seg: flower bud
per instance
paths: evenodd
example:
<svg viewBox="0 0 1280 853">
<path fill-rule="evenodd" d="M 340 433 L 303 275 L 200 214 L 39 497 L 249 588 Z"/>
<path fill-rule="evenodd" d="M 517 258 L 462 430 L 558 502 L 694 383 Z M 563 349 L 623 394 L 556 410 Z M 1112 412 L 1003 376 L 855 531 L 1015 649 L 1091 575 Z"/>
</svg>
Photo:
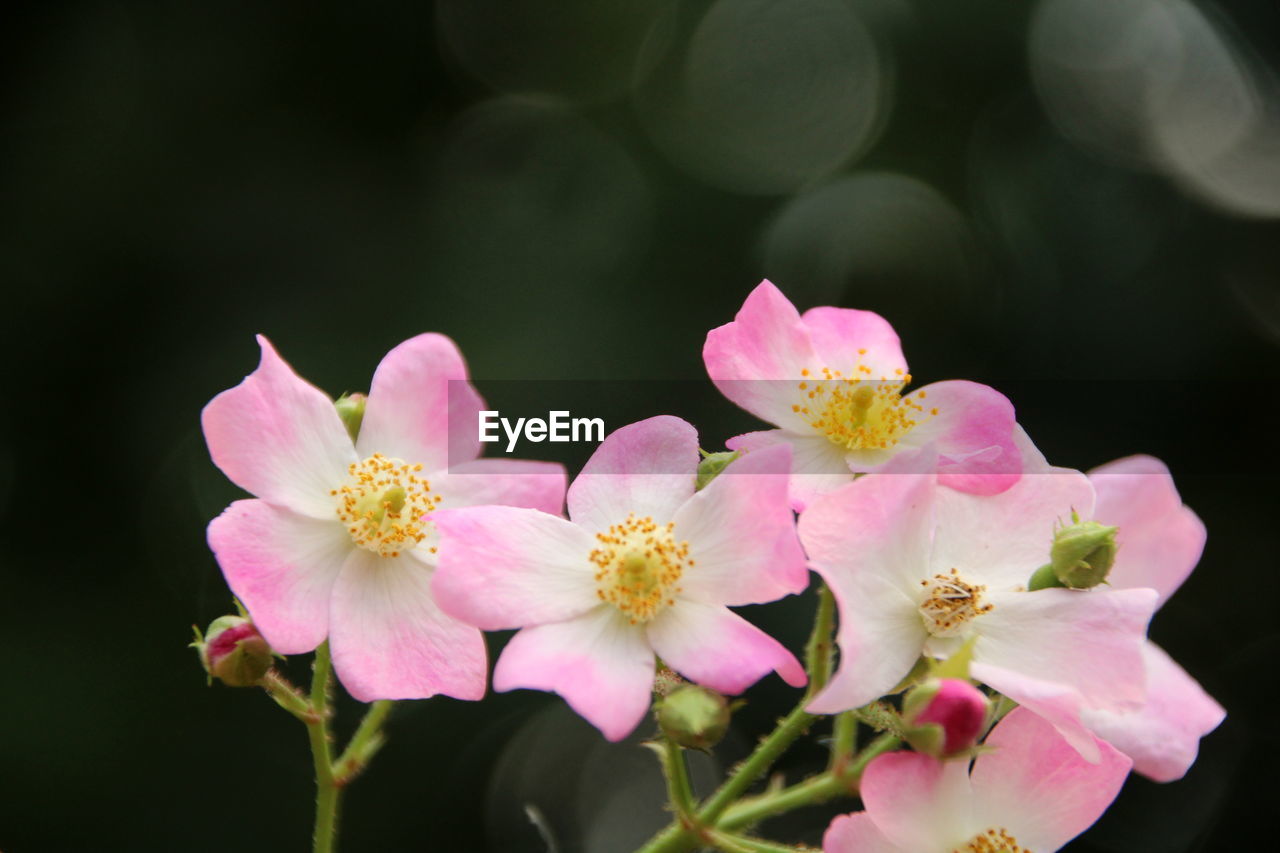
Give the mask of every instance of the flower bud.
<svg viewBox="0 0 1280 853">
<path fill-rule="evenodd" d="M 698 466 L 696 475 L 695 488 L 699 491 L 703 489 L 731 463 L 741 455 L 741 451 L 724 451 L 713 453 L 704 453 L 704 457 Z"/>
<path fill-rule="evenodd" d="M 1116 535 L 1118 528 L 1101 524 L 1095 521 L 1081 522 L 1073 516 L 1073 524 L 1060 528 L 1055 535 L 1051 551 L 1051 563 L 1054 573 L 1064 586 L 1076 589 L 1086 589 L 1096 586 L 1105 580 L 1114 562 L 1117 549 Z"/>
<path fill-rule="evenodd" d="M 659 725 L 665 735 L 678 744 L 685 747 L 706 750 L 718 743 L 727 731 L 731 715 L 727 701 L 724 696 L 701 686 L 689 684 L 678 688 L 662 699 L 657 715 Z"/>
<path fill-rule="evenodd" d="M 930 680 L 913 689 L 904 696 L 902 718 L 906 740 L 917 751 L 940 759 L 965 752 L 974 746 L 984 724 L 988 708 L 987 696 L 966 680 L 945 678 Z"/>
<path fill-rule="evenodd" d="M 213 621 L 203 637 L 197 632 L 197 641 L 191 645 L 196 647 L 202 663 L 211 678 L 217 678 L 228 686 L 237 687 L 255 686 L 272 667 L 273 651 L 249 619 L 238 616 L 223 616 Z"/>
<path fill-rule="evenodd" d="M 364 394 L 356 393 L 344 394 L 335 401 L 335 406 L 353 442 L 357 439 L 362 423 L 367 399 Z"/>
</svg>

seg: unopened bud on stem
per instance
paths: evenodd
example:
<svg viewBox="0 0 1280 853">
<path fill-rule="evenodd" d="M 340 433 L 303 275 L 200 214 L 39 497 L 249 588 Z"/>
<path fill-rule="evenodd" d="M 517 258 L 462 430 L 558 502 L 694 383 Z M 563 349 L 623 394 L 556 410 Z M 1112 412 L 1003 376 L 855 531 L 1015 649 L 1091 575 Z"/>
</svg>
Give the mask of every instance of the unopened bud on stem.
<svg viewBox="0 0 1280 853">
<path fill-rule="evenodd" d="M 1078 517 L 1073 515 L 1073 523 L 1061 528 L 1056 532 L 1050 554 L 1052 571 L 1062 586 L 1075 589 L 1089 589 L 1104 582 L 1115 560 L 1117 549 L 1116 535 L 1118 528 L 1093 521 L 1079 521 Z"/>
<path fill-rule="evenodd" d="M 732 462 L 741 455 L 741 451 L 726 451 L 713 453 L 704 453 L 703 458 L 698 466 L 695 483 L 696 490 L 702 490 Z"/>
<path fill-rule="evenodd" d="M 988 708 L 988 700 L 984 694 L 969 682 L 959 679 L 946 678 L 929 680 L 909 691 L 904 697 L 902 718 L 906 739 L 915 750 L 939 758 L 943 758 L 964 753 L 974 746 L 983 726 Z"/>
<path fill-rule="evenodd" d="M 357 393 L 343 394 L 335 402 L 335 406 L 353 442 L 357 439 L 362 423 L 367 397 L 363 394 Z"/>
<path fill-rule="evenodd" d="M 191 644 L 197 649 L 201 662 L 211 678 L 217 678 L 230 687 L 256 686 L 272 667 L 273 655 L 271 648 L 249 619 L 238 616 L 222 616 L 212 622 L 203 637 L 196 631 L 196 642 Z"/>
<path fill-rule="evenodd" d="M 676 689 L 662 699 L 657 714 L 659 725 L 664 734 L 680 746 L 697 749 L 706 750 L 718 743 L 727 731 L 731 715 L 727 700 L 719 693 L 697 685 L 689 684 Z"/>
</svg>

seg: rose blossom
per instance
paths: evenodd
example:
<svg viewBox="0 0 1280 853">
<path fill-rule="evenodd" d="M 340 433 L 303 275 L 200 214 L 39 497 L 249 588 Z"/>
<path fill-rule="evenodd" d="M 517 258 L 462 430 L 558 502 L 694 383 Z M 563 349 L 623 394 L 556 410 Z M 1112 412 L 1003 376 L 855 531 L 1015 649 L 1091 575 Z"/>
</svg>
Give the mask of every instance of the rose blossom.
<svg viewBox="0 0 1280 853">
<path fill-rule="evenodd" d="M 851 481 L 857 472 L 937 472 L 943 485 L 978 494 L 996 494 L 1016 482 L 1022 469 L 1019 454 L 1012 437 L 1015 424 L 1013 407 L 1003 395 L 984 385 L 959 380 L 934 383 L 904 394 L 911 379 L 896 332 L 881 316 L 868 311 L 831 307 L 815 307 L 802 315 L 773 284 L 766 280 L 754 289 L 732 322 L 708 332 L 703 354 L 709 376 L 726 397 L 755 416 L 776 425 L 778 429 L 745 434 L 729 441 L 731 449 L 752 449 L 783 442 L 793 449 L 792 503 L 798 511 L 818 496 Z"/>
<path fill-rule="evenodd" d="M 1087 762 L 1044 720 L 1021 707 L 1010 712 L 989 735 L 985 745 L 993 749 L 978 756 L 970 773 L 967 761 L 942 762 L 918 753 L 894 752 L 874 758 L 861 778 L 860 793 L 866 811 L 835 818 L 824 836 L 823 853 L 1053 853 L 1093 824 L 1116 798 L 1130 767 L 1129 759 L 1105 743 L 1097 740 L 1098 763 Z"/>
<path fill-rule="evenodd" d="M 466 367 L 454 343 L 440 334 L 424 334 L 406 341 L 386 355 L 374 375 L 357 441 L 353 442 L 331 398 L 296 375 L 262 336 L 260 366 L 239 385 L 216 396 L 202 412 L 202 425 L 213 461 L 231 480 L 258 498 L 236 501 L 210 524 L 207 536 L 228 583 L 272 648 L 286 655 L 311 651 L 328 637 L 337 674 L 350 694 L 361 700 L 426 697 L 438 693 L 466 699 L 480 699 L 485 688 L 485 650 L 481 633 L 439 611 L 430 590 L 438 535 L 423 515 L 441 507 L 502 503 L 559 511 L 566 477 L 558 464 L 480 459 L 474 424 L 483 402 L 466 381 Z"/>
<path fill-rule="evenodd" d="M 1095 706 L 1130 711 L 1145 700 L 1142 644 L 1156 595 L 1149 589 L 1026 589 L 1029 576 L 1047 560 L 1055 526 L 1076 511 L 1087 517 L 1093 510 L 1094 491 L 1083 473 L 1027 474 L 1003 494 L 981 497 L 938 487 L 934 475 L 874 474 L 819 499 L 802 514 L 798 530 L 813 567 L 830 585 L 839 607 L 840 666 L 828 685 L 808 706 L 815 713 L 832 713 L 860 706 L 889 692 L 910 670 L 921 654 L 943 659 L 969 647 L 973 677 L 1049 717 L 1074 744 L 1094 757 L 1093 739 L 1081 725 L 1075 695 Z"/>
<path fill-rule="evenodd" d="M 494 669 L 494 689 L 532 688 L 557 692 L 611 740 L 621 739 L 634 729 L 649 708 L 656 654 L 685 677 L 723 693 L 738 693 L 773 669 L 794 686 L 805 684 L 805 672 L 788 650 L 727 607 L 770 601 L 806 588 L 807 574 L 786 497 L 789 450 L 781 446 L 751 453 L 734 462 L 702 491 L 694 493 L 699 444 L 693 426 L 665 415 L 622 427 L 605 439 L 568 490 L 569 521 L 531 508 L 479 507 L 444 511 L 431 516 L 442 533 L 440 564 L 432 586 L 443 610 L 485 630 L 522 628 L 507 645 Z"/>
</svg>

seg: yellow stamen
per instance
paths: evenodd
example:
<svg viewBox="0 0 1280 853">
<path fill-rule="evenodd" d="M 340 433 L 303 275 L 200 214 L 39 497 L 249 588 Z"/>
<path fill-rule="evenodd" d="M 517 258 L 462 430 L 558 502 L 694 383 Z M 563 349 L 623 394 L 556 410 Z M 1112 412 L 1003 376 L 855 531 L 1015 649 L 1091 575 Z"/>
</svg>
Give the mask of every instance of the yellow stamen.
<svg viewBox="0 0 1280 853">
<path fill-rule="evenodd" d="M 624 614 L 632 624 L 648 622 L 676 600 L 674 596 L 683 590 L 677 584 L 687 568 L 694 566 L 694 561 L 689 558 L 689 543 L 675 540 L 673 521 L 660 526 L 650 517 L 637 518 L 633 512 L 623 523 L 611 525 L 607 532 L 595 535 L 601 546 L 590 553 L 589 558 L 598 568 L 595 574 L 598 598 L 611 604 Z"/>
<path fill-rule="evenodd" d="M 919 581 L 927 595 L 918 607 L 926 628 L 935 637 L 957 637 L 963 633 L 969 621 L 994 609 L 992 604 L 983 602 L 982 594 L 987 588 L 983 585 L 971 584 L 961 578 L 956 568 L 952 568 L 948 573 L 937 573 L 932 578 Z"/>
<path fill-rule="evenodd" d="M 806 398 L 814 401 L 812 416 L 806 407 L 800 408 L 810 426 L 834 443 L 848 450 L 887 449 L 894 446 L 923 419 L 938 414 L 937 407 L 926 412 L 916 399 L 923 397 L 923 391 L 913 397 L 902 395 L 902 390 L 912 379 L 899 368 L 895 371 L 901 378 L 876 380 L 870 367 L 859 363 L 847 378 L 842 371 L 825 367 L 821 369 L 823 378 L 815 383 L 801 382 L 796 385 Z"/>
<path fill-rule="evenodd" d="M 1020 846 L 1015 838 L 1004 828 L 991 828 L 978 834 L 961 846 L 954 849 L 951 853 L 1033 853 L 1028 849 Z"/>
<path fill-rule="evenodd" d="M 437 508 L 440 496 L 431 493 L 428 481 L 418 476 L 423 466 L 375 454 L 358 463 L 353 463 L 348 467 L 349 481 L 329 492 L 336 500 L 336 512 L 357 546 L 387 557 L 395 557 L 414 548 L 426 537 L 429 527 L 421 517 Z"/>
</svg>

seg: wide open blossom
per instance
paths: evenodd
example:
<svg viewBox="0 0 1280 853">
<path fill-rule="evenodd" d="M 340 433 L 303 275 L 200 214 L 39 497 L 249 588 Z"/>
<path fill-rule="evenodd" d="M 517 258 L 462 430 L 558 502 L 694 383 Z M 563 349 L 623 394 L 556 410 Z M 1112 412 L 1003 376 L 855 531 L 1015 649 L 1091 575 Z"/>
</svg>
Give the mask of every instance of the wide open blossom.
<svg viewBox="0 0 1280 853">
<path fill-rule="evenodd" d="M 1092 736 L 1083 728 L 1072 697 L 1080 696 L 1091 706 L 1119 710 L 1134 710 L 1146 699 L 1141 648 L 1157 595 L 1152 589 L 1025 589 L 1031 574 L 1047 560 L 1055 527 L 1076 511 L 1089 518 L 1094 506 L 1093 488 L 1083 473 L 1028 474 L 1000 495 L 980 497 L 938 487 L 934 475 L 873 474 L 816 501 L 801 516 L 798 530 L 813 567 L 830 585 L 839 607 L 840 667 L 828 685 L 809 705 L 811 712 L 832 713 L 860 706 L 890 691 L 907 674 L 921 654 L 945 659 L 969 645 L 971 675 L 1020 703 L 1032 705 L 1091 759 L 1098 757 Z"/>
<path fill-rule="evenodd" d="M 970 773 L 968 761 L 939 761 L 918 753 L 896 752 L 879 756 L 868 765 L 859 788 L 865 811 L 835 818 L 824 837 L 823 853 L 1054 853 L 1094 823 L 1117 796 L 1131 764 L 1125 756 L 1102 741 L 1097 741 L 1098 763 L 1086 762 L 1047 722 L 1021 707 L 1010 712 L 993 730 L 985 743 L 994 750 L 978 756 Z"/>
<path fill-rule="evenodd" d="M 1115 588 L 1151 587 L 1158 592 L 1160 606 L 1180 587 L 1200 558 L 1205 542 L 1205 527 L 1193 511 L 1183 504 L 1165 464 L 1150 456 L 1133 456 L 1106 464 L 1088 473 L 1098 495 L 1094 518 L 1105 524 L 1118 526 L 1119 551 L 1107 581 Z M 1149 641 L 1144 646 L 1148 694 L 1143 707 L 1128 713 L 1089 709 L 1083 711 L 1083 721 L 1094 732 L 1132 758 L 1135 771 L 1161 783 L 1181 778 L 1195 761 L 1200 739 L 1221 724 L 1226 711 L 1161 648 Z"/>
<path fill-rule="evenodd" d="M 814 307 L 803 314 L 767 279 L 751 292 L 733 322 L 709 331 L 702 355 L 709 375 L 719 390 L 734 403 L 779 429 L 745 434 L 729 441 L 730 448 L 748 450 L 782 442 L 793 448 L 792 503 L 798 511 L 818 496 L 850 482 L 858 472 L 937 472 L 943 485 L 977 494 L 996 494 L 1016 482 L 1023 467 L 1012 434 L 1016 423 L 1012 404 L 993 388 L 967 381 L 943 381 L 904 394 L 911 377 L 897 335 L 887 321 L 873 312 L 833 307 Z"/>
<path fill-rule="evenodd" d="M 771 601 L 806 588 L 808 578 L 786 495 L 790 455 L 786 447 L 771 448 L 739 458 L 702 491 L 694 493 L 699 444 L 694 428 L 679 418 L 659 416 L 620 428 L 604 440 L 567 491 L 569 520 L 535 510 L 500 507 L 480 507 L 444 511 L 431 516 L 442 533 L 439 566 L 432 586 L 443 610 L 485 630 L 521 628 L 502 652 L 492 679 L 496 691 L 527 688 L 555 691 L 611 740 L 620 740 L 634 729 L 649 708 L 656 655 L 686 678 L 725 693 L 738 693 L 773 669 L 795 687 L 805 684 L 805 672 L 788 650 L 727 607 Z"/>
<path fill-rule="evenodd" d="M 542 462 L 480 459 L 475 424 L 482 402 L 467 380 L 465 364 L 453 341 L 439 334 L 423 334 L 398 345 L 382 360 L 373 378 L 358 439 L 353 443 L 329 396 L 300 378 L 262 336 L 260 365 L 241 384 L 219 394 L 203 409 L 202 426 L 213 461 L 231 480 L 258 498 L 233 502 L 209 527 L 208 538 L 229 585 L 273 648 L 286 655 L 311 651 L 329 637 L 336 672 L 349 693 L 360 700 L 428 697 L 437 693 L 478 700 L 485 690 L 486 658 L 482 634 L 440 612 L 429 589 L 439 535 L 422 516 L 442 507 L 505 503 L 558 513 L 566 487 L 562 467 Z"/>
</svg>

